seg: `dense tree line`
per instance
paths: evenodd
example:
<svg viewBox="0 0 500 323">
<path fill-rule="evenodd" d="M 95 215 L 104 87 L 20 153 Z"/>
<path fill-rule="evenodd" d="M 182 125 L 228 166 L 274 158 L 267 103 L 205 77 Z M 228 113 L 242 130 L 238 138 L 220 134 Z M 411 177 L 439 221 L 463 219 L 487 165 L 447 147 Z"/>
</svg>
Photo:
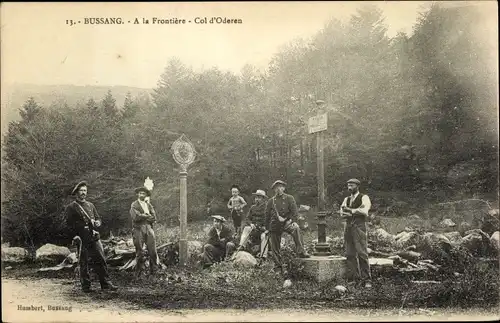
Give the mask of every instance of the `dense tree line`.
<svg viewBox="0 0 500 323">
<path fill-rule="evenodd" d="M 209 203 L 213 212 L 222 211 L 232 183 L 239 183 L 245 196 L 259 188 L 267 189 L 274 179 L 285 179 L 300 203 L 314 205 L 316 201 L 316 137 L 307 133 L 307 119 L 316 113 L 316 99 L 325 100 L 330 123 L 325 134 L 325 173 L 328 205 L 336 203 L 346 178 L 355 176 L 365 181 L 370 190 L 428 191 L 430 197 L 434 191 L 446 192 L 448 197 L 465 196 L 480 192 L 498 192 L 498 129 L 495 44 L 482 41 L 477 35 L 482 32 L 485 22 L 474 8 L 445 9 L 435 5 L 421 15 L 411 36 L 401 33 L 389 39 L 381 10 L 365 5 L 346 23 L 333 19 L 309 41 L 295 39 L 275 54 L 264 74 L 248 64 L 239 75 L 213 68 L 197 73 L 177 59 L 170 60 L 151 96 L 126 97 L 123 106 L 118 107 L 111 91 L 103 98 L 90 99 L 85 106 L 42 107 L 31 98 L 20 110 L 21 121 L 11 123 L 4 139 L 2 173 L 6 201 L 2 206 L 3 238 L 17 243 L 35 244 L 66 239 L 62 211 L 69 200 L 68 193 L 77 181 L 85 179 L 90 182 L 90 196 L 104 217 L 105 230 L 129 229 L 128 208 L 134 197 L 133 188 L 142 184 L 146 175 L 155 180 L 153 203 L 157 205 L 161 221 L 176 224 L 178 211 L 178 168 L 172 158 L 170 146 L 183 132 L 192 140 L 198 153 L 196 162 L 189 168 L 189 218 L 205 217 Z"/>
</svg>

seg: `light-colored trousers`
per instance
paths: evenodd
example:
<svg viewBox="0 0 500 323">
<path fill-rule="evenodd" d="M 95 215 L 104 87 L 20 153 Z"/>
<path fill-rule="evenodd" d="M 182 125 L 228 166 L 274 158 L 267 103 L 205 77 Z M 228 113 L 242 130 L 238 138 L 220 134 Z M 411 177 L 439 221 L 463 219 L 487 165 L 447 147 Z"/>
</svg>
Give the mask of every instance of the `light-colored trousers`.
<svg viewBox="0 0 500 323">
<path fill-rule="evenodd" d="M 252 227 L 248 225 L 243 228 L 239 246 L 246 247 L 249 245 L 251 237 L 258 235 L 260 231 L 256 228 L 252 230 Z M 269 248 L 269 240 L 268 242 L 269 237 L 263 232 L 261 233 L 260 234 L 260 256 L 263 257 L 267 257 Z"/>
<path fill-rule="evenodd" d="M 143 253 L 143 246 L 145 242 L 147 248 L 149 259 L 150 268 L 151 272 L 155 271 L 159 265 L 159 259 L 156 248 L 155 234 L 150 224 L 145 224 L 138 227 L 134 227 L 133 232 L 133 241 L 136 251 L 136 255 L 137 265 L 136 267 L 137 271 L 141 271 L 145 261 Z"/>
</svg>

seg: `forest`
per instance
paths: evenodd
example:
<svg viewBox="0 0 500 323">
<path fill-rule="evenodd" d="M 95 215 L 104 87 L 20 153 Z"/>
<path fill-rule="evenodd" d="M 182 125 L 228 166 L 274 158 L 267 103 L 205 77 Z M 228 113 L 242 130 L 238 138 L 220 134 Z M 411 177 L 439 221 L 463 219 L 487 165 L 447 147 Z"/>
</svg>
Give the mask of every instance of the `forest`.
<svg viewBox="0 0 500 323">
<path fill-rule="evenodd" d="M 370 5 L 363 6 L 347 21 L 331 20 L 310 39 L 295 39 L 283 46 L 272 58 L 265 72 L 247 64 L 238 75 L 215 67 L 197 72 L 177 58 L 170 58 L 151 94 L 133 96 L 129 93 L 120 106 L 110 90 L 104 97 L 91 98 L 84 104 L 57 103 L 43 106 L 32 98 L 19 107 L 20 119 L 9 123 L 2 145 L 2 240 L 15 245 L 31 246 L 68 241 L 63 212 L 73 186 L 82 179 L 89 183 L 89 197 L 103 217 L 103 232 L 126 232 L 130 229 L 129 208 L 135 197 L 134 190 L 149 176 L 155 183 L 151 199 L 163 224 L 177 225 L 179 209 L 179 169 L 172 157 L 171 144 L 183 133 L 190 139 L 197 151 L 196 161 L 188 168 L 188 221 L 205 219 L 208 212 L 223 212 L 232 184 L 238 184 L 248 201 L 256 188 L 268 190 L 273 180 L 284 179 L 298 203 L 315 206 L 317 200 L 315 135 L 307 133 L 307 119 L 317 113 L 316 100 L 325 100 L 328 113 L 328 128 L 325 132 L 325 179 L 327 206 L 332 207 L 341 202 L 347 178 L 356 177 L 363 181 L 362 190 L 370 193 L 375 204 L 384 204 L 377 197 L 378 192 L 398 192 L 399 196 L 422 194 L 429 202 L 492 194 L 498 198 L 498 78 L 496 37 L 485 38 L 490 24 L 473 8 L 443 8 L 436 4 L 420 14 L 411 35 L 401 33 L 389 38 L 381 9 Z"/>
</svg>

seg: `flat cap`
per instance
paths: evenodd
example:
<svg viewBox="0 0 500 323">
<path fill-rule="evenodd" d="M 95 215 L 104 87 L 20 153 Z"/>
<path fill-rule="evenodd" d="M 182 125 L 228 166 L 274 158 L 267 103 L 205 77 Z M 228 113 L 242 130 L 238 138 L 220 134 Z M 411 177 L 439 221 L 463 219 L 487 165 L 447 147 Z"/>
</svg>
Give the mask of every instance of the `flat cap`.
<svg viewBox="0 0 500 323">
<path fill-rule="evenodd" d="M 271 189 L 272 189 L 277 185 L 282 184 L 280 185 L 286 186 L 286 183 L 285 182 L 281 180 L 278 180 L 276 181 L 272 184 Z"/>
<path fill-rule="evenodd" d="M 87 186 L 87 182 L 85 181 L 81 181 L 77 184 L 76 185 L 71 192 L 71 195 L 75 195 L 79 189 L 79 188 L 83 186 Z"/>
<path fill-rule="evenodd" d="M 226 220 L 223 216 L 219 215 L 212 215 L 211 217 L 217 220 L 222 222 L 226 222 Z"/>
<path fill-rule="evenodd" d="M 150 196 L 151 195 L 151 191 L 149 190 L 145 187 L 138 187 L 135 189 L 135 193 L 144 192 L 145 192 L 147 196 Z"/>
<path fill-rule="evenodd" d="M 347 181 L 348 184 L 351 183 L 358 185 L 362 184 L 361 183 L 358 179 L 354 178 L 350 179 Z"/>
</svg>

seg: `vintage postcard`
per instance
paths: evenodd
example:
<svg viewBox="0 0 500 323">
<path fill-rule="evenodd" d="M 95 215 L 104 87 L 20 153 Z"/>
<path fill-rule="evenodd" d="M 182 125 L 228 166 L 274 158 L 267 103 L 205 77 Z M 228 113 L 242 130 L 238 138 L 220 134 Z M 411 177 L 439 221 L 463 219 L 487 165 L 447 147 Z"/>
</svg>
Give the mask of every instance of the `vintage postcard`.
<svg viewBox="0 0 500 323">
<path fill-rule="evenodd" d="M 2 320 L 6 322 L 102 322 L 403 321 L 499 320 L 499 207 L 498 6 L 496 1 L 185 2 L 1 3 L 1 220 Z"/>
</svg>

